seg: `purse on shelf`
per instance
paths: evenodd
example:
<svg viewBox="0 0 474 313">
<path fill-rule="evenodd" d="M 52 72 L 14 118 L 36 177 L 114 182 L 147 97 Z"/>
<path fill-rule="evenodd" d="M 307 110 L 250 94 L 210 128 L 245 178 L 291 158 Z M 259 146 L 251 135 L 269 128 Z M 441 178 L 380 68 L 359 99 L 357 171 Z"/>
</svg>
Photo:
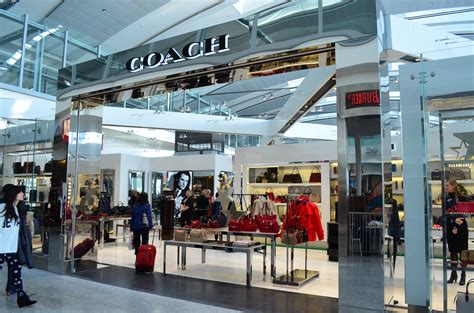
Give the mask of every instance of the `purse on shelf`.
<svg viewBox="0 0 474 313">
<path fill-rule="evenodd" d="M 273 201 L 276 203 L 287 203 L 287 199 L 286 196 L 280 195 L 281 196 L 276 196 L 275 200 Z"/>
<path fill-rule="evenodd" d="M 274 196 L 273 188 L 271 187 L 267 187 L 265 192 L 265 196 L 266 195 L 268 200 L 275 201 L 275 194 Z"/>
<path fill-rule="evenodd" d="M 431 172 L 431 180 L 441 180 L 441 170 L 437 169 Z M 446 171 L 446 179 L 448 179 L 448 176 Z"/>
<path fill-rule="evenodd" d="M 190 228 L 197 229 L 201 228 L 201 222 L 198 220 L 193 220 L 190 225 Z"/>
<path fill-rule="evenodd" d="M 202 242 L 206 241 L 207 234 L 205 230 L 203 229 L 192 229 L 190 233 L 190 241 L 193 242 Z"/>
<path fill-rule="evenodd" d="M 314 172 L 314 170 L 318 168 L 314 167 L 311 172 L 309 182 L 312 183 L 321 183 L 321 172 Z"/>
<path fill-rule="evenodd" d="M 292 174 L 285 174 L 283 178 L 283 183 L 302 183 L 302 181 L 301 176 L 297 167 L 294 167 L 291 173 Z"/>
<path fill-rule="evenodd" d="M 272 167 L 267 169 L 267 179 L 269 183 L 278 183 L 278 168 L 276 167 Z"/>
</svg>

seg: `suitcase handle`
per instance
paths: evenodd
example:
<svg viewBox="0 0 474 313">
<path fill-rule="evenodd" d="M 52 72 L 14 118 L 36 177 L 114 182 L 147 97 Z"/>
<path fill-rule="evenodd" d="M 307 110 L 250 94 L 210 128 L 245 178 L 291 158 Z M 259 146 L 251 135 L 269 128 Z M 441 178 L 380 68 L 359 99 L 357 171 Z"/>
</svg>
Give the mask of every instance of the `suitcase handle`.
<svg viewBox="0 0 474 313">
<path fill-rule="evenodd" d="M 469 293 L 468 289 L 470 284 L 473 283 L 474 283 L 474 279 L 470 279 L 467 283 L 466 286 L 465 301 L 468 302 L 469 302 Z"/>
</svg>

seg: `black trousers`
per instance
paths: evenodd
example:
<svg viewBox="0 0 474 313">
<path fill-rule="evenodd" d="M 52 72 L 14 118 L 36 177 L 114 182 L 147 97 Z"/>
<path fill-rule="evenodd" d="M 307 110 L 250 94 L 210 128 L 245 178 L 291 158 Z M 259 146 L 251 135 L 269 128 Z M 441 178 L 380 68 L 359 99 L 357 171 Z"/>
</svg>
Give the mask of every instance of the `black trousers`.
<svg viewBox="0 0 474 313">
<path fill-rule="evenodd" d="M 189 210 L 181 213 L 180 221 L 181 227 L 184 227 L 186 225 L 190 225 L 192 221 L 193 213 L 193 212 Z"/>
<path fill-rule="evenodd" d="M 139 246 L 142 245 L 146 245 L 148 244 L 149 236 L 149 229 L 148 228 L 137 230 L 135 230 L 133 231 L 134 241 L 135 255 L 137 255 Z"/>
<path fill-rule="evenodd" d="M 9 275 L 9 277 L 11 273 L 11 279 L 13 279 L 13 285 L 15 290 L 17 294 L 17 296 L 20 296 L 24 294 L 23 286 L 22 282 L 21 265 L 19 261 L 16 253 L 9 253 L 7 254 L 0 254 L 0 271 L 3 267 L 3 263 L 6 261 L 8 267 Z"/>
</svg>

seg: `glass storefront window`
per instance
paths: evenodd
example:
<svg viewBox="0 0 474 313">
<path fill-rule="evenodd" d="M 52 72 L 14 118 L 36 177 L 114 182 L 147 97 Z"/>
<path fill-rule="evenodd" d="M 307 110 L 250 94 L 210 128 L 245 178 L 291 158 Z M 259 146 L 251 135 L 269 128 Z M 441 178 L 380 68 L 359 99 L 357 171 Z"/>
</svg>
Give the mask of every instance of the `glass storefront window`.
<svg viewBox="0 0 474 313">
<path fill-rule="evenodd" d="M 21 47 L 23 31 L 23 23 L 10 20 L 0 15 L 0 21 L 2 37 L 3 39 L 0 45 L 0 83 L 3 83 L 11 85 L 18 86 L 20 69 Z"/>
</svg>

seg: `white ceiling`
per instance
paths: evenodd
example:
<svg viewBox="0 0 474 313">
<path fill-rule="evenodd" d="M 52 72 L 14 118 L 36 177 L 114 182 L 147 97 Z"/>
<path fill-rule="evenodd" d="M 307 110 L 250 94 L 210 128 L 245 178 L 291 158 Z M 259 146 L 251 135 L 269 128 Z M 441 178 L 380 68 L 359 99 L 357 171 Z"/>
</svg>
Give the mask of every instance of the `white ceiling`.
<svg viewBox="0 0 474 313">
<path fill-rule="evenodd" d="M 70 37 L 92 46 L 101 45 L 102 52 L 109 54 L 154 41 L 218 24 L 246 16 L 254 12 L 286 2 L 286 0 L 202 0 L 198 1 L 182 0 L 41 0 L 40 6 L 38 0 L 21 0 L 7 10 L 19 16 L 28 13 L 30 21 L 44 23 L 47 27 L 52 28 L 62 25 L 64 30 L 68 28 Z"/>
</svg>

